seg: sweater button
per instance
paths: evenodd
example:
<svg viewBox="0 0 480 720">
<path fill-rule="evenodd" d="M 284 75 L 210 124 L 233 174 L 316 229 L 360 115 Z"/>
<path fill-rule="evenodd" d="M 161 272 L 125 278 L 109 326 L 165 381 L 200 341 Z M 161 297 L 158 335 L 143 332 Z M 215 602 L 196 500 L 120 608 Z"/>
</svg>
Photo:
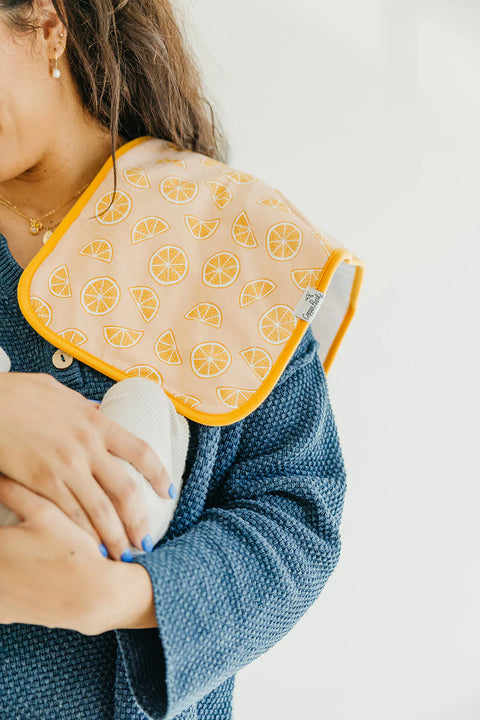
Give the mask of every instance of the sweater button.
<svg viewBox="0 0 480 720">
<path fill-rule="evenodd" d="M 71 365 L 73 361 L 73 357 L 64 351 L 59 349 L 58 348 L 52 357 L 52 361 L 55 367 L 61 369 L 67 368 Z"/>
</svg>

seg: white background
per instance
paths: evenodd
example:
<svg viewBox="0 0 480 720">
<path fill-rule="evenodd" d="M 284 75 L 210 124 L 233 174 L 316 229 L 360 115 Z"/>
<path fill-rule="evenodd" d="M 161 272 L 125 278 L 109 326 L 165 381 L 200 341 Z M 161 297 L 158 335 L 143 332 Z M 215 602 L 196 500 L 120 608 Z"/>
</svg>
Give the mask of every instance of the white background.
<svg viewBox="0 0 480 720">
<path fill-rule="evenodd" d="M 366 262 L 365 278 L 356 312 L 327 377 L 349 478 L 342 522 L 342 552 L 337 568 L 314 605 L 283 640 L 238 673 L 234 699 L 234 720 L 364 720 L 480 720 L 480 556 L 479 527 L 480 473 L 475 445 L 478 438 L 478 317 L 480 217 L 480 2 L 472 0 L 181 0 L 210 97 L 233 147 L 229 164 L 261 177 L 277 187 L 322 228 Z"/>
</svg>

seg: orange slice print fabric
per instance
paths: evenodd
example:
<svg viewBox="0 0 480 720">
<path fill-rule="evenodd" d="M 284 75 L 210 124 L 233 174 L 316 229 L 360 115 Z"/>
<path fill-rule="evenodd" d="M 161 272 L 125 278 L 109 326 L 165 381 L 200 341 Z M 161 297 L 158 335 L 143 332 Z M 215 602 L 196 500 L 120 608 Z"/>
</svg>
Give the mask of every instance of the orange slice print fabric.
<svg viewBox="0 0 480 720">
<path fill-rule="evenodd" d="M 313 303 L 328 302 L 327 288 L 335 285 L 336 270 L 342 267 L 332 308 L 342 308 L 335 327 L 322 327 L 322 312 L 319 326 L 325 340 L 325 352 L 334 353 L 352 315 L 364 263 L 316 226 L 275 187 L 253 175 L 159 138 L 145 136 L 128 142 L 116 151 L 118 190 L 113 194 L 113 168 L 110 158 L 20 277 L 18 296 L 22 313 L 39 334 L 58 347 L 116 380 L 129 376 L 145 377 L 162 386 L 180 413 L 199 422 L 216 426 L 237 421 L 254 410 L 274 387 L 311 320 Z M 334 310 L 324 315 L 331 322 Z"/>
</svg>

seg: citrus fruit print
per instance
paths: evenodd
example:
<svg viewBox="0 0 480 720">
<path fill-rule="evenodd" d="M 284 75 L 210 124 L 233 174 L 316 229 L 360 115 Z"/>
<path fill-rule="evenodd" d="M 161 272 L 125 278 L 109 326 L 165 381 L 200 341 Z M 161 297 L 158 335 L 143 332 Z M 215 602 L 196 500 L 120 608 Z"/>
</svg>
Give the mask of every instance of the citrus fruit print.
<svg viewBox="0 0 480 720">
<path fill-rule="evenodd" d="M 240 354 L 243 358 L 249 367 L 259 379 L 264 380 L 272 368 L 272 360 L 270 356 L 263 348 L 257 347 L 251 347 L 241 351 Z"/>
<path fill-rule="evenodd" d="M 115 194 L 115 199 L 110 207 L 113 195 L 113 190 L 102 195 L 95 205 L 95 216 L 97 221 L 105 225 L 113 225 L 122 222 L 130 213 L 132 205 L 132 199 L 127 193 L 121 190 L 117 190 Z"/>
<path fill-rule="evenodd" d="M 218 387 L 216 392 L 219 399 L 224 405 L 232 409 L 237 409 L 246 403 L 254 393 L 256 391 L 227 387 Z"/>
<path fill-rule="evenodd" d="M 328 237 L 323 233 L 315 231 L 311 231 L 312 235 L 319 241 L 322 247 L 329 257 L 336 249 L 343 247 L 333 239 Z"/>
<path fill-rule="evenodd" d="M 300 269 L 291 271 L 291 277 L 293 282 L 299 290 L 304 290 L 308 288 L 317 288 L 323 268 L 316 268 L 312 269 Z"/>
<path fill-rule="evenodd" d="M 220 166 L 224 166 L 226 165 L 222 162 L 207 156 L 202 157 L 202 165 L 205 167 Z"/>
<path fill-rule="evenodd" d="M 212 201 L 219 209 L 223 210 L 232 202 L 233 196 L 232 192 L 228 186 L 224 184 L 217 181 L 207 181 L 206 183 L 209 188 L 211 196 Z"/>
<path fill-rule="evenodd" d="M 163 385 L 163 379 L 159 372 L 154 368 L 147 364 L 139 365 L 133 366 L 124 370 L 125 373 L 132 377 L 138 377 L 147 379 L 151 380 L 161 386 Z"/>
<path fill-rule="evenodd" d="M 192 215 L 185 215 L 185 223 L 192 236 L 197 240 L 204 240 L 210 238 L 216 231 L 220 223 L 220 219 L 204 220 Z"/>
<path fill-rule="evenodd" d="M 219 307 L 213 303 L 205 302 L 204 303 L 200 303 L 191 308 L 184 316 L 187 319 L 192 319 L 219 329 L 222 323 L 222 313 Z"/>
<path fill-rule="evenodd" d="M 188 259 L 186 254 L 180 247 L 167 245 L 162 247 L 155 252 L 150 259 L 148 267 L 150 274 L 155 281 L 162 285 L 172 285 L 181 282 L 188 272 Z"/>
<path fill-rule="evenodd" d="M 226 287 L 234 283 L 240 271 L 240 263 L 237 257 L 229 252 L 223 251 L 213 255 L 204 262 L 202 279 L 207 286 L 220 288 Z"/>
<path fill-rule="evenodd" d="M 104 262 L 111 263 L 113 256 L 113 246 L 108 240 L 101 238 L 91 241 L 83 246 L 79 252 L 80 255 L 92 257 Z"/>
<path fill-rule="evenodd" d="M 245 184 L 249 184 L 257 181 L 256 177 L 250 174 L 241 171 L 235 170 L 227 170 L 223 172 L 223 176 L 224 175 L 231 180 L 236 183 L 241 185 Z"/>
<path fill-rule="evenodd" d="M 47 327 L 50 323 L 52 318 L 52 310 L 48 303 L 47 303 L 39 297 L 35 296 L 30 296 L 30 301 L 32 310 L 41 324 Z"/>
<path fill-rule="evenodd" d="M 250 248 L 258 247 L 258 244 L 254 234 L 248 217 L 245 211 L 241 211 L 236 217 L 232 228 L 232 237 L 235 242 L 243 247 Z"/>
<path fill-rule="evenodd" d="M 174 165 L 179 168 L 183 170 L 186 170 L 187 166 L 185 161 L 184 159 L 176 158 L 167 158 L 156 161 L 156 162 L 161 164 L 170 165 Z"/>
<path fill-rule="evenodd" d="M 98 277 L 90 280 L 83 286 L 80 296 L 80 301 L 83 308 L 86 312 L 92 315 L 103 315 L 112 311 L 116 306 L 120 300 L 120 288 L 116 281 L 109 277 Z"/>
<path fill-rule="evenodd" d="M 74 345 L 79 346 L 85 343 L 88 339 L 85 333 L 80 330 L 76 328 L 68 328 L 58 333 L 58 335 Z"/>
<path fill-rule="evenodd" d="M 163 219 L 157 216 L 150 216 L 141 219 L 133 226 L 131 234 L 131 243 L 136 244 L 148 240 L 161 234 L 170 229 L 170 225 Z"/>
<path fill-rule="evenodd" d="M 131 185 L 137 188 L 149 189 L 151 186 L 145 171 L 142 167 L 133 167 L 125 170 L 123 174 L 126 181 Z"/>
<path fill-rule="evenodd" d="M 170 176 L 163 179 L 160 183 L 160 191 L 163 197 L 170 203 L 183 204 L 189 203 L 197 196 L 199 189 L 198 183 L 194 181 L 190 181 L 174 176 Z"/>
<path fill-rule="evenodd" d="M 240 295 L 240 307 L 244 307 L 271 294 L 278 286 L 271 280 L 265 278 L 261 278 L 246 283 L 242 289 Z"/>
<path fill-rule="evenodd" d="M 291 211 L 285 202 L 277 198 L 264 198 L 260 200 L 257 200 L 257 204 L 262 206 L 275 208 L 283 211 L 291 215 Z"/>
<path fill-rule="evenodd" d="M 231 364 L 231 355 L 229 351 L 223 344 L 216 342 L 208 342 L 198 344 L 192 349 L 190 358 L 192 371 L 198 376 L 204 378 L 210 378 L 218 376 L 227 371 Z"/>
<path fill-rule="evenodd" d="M 62 265 L 55 269 L 49 276 L 48 285 L 51 293 L 58 297 L 71 297 L 72 295 L 68 270 L 67 265 Z"/>
<path fill-rule="evenodd" d="M 277 223 L 271 227 L 267 233 L 266 243 L 268 252 L 271 257 L 276 260 L 283 261 L 290 260 L 296 256 L 300 250 L 302 244 L 303 236 L 302 231 L 295 224 L 286 222 Z"/>
<path fill-rule="evenodd" d="M 287 305 L 276 305 L 262 315 L 258 322 L 258 326 L 259 332 L 263 339 L 270 343 L 275 344 L 285 343 L 290 337 L 297 324 L 297 320 L 293 313 L 292 309 Z"/>
<path fill-rule="evenodd" d="M 115 348 L 128 348 L 138 344 L 145 332 L 119 326 L 104 326 L 103 331 L 106 342 L 111 346 Z"/>
<path fill-rule="evenodd" d="M 174 143 L 170 141 L 166 140 L 162 140 L 163 144 L 165 148 L 173 152 L 182 152 L 182 148 L 181 148 Z"/>
<path fill-rule="evenodd" d="M 19 295 L 28 320 L 50 342 L 66 349 L 116 381 L 128 377 L 148 379 L 164 389 L 180 414 L 206 425 L 228 425 L 247 415 L 267 397 L 284 372 L 286 363 L 309 323 L 300 318 L 307 289 L 321 287 L 322 295 L 337 267 L 346 260 L 345 282 L 338 283 L 344 299 L 336 308 L 322 308 L 324 319 L 314 330 L 327 339 L 321 355 L 330 361 L 345 323 L 329 320 L 353 304 L 361 275 L 356 276 L 355 258 L 319 227 L 314 225 L 272 184 L 201 153 L 190 151 L 165 138 L 138 138 L 118 154 L 119 189 L 113 194 L 115 176 L 110 162 L 103 167 L 57 235 L 61 241 L 47 245 L 41 260 L 25 274 Z"/>
<path fill-rule="evenodd" d="M 154 351 L 157 357 L 163 362 L 170 365 L 177 365 L 182 363 L 182 360 L 178 351 L 176 341 L 173 332 L 169 329 L 159 336 L 154 347 Z"/>
<path fill-rule="evenodd" d="M 156 293 L 150 288 L 146 286 L 136 286 L 128 288 L 128 289 L 136 305 L 144 320 L 148 323 L 157 315 L 160 305 L 159 299 Z"/>
<path fill-rule="evenodd" d="M 177 393 L 174 397 L 188 406 L 193 408 L 199 405 L 201 401 L 196 397 L 194 396 Z"/>
</svg>

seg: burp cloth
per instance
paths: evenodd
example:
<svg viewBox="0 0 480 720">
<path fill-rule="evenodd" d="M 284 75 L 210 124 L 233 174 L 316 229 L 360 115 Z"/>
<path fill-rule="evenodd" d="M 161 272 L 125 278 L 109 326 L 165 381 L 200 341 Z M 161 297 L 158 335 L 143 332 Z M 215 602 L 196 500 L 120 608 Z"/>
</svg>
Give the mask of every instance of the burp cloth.
<svg viewBox="0 0 480 720">
<path fill-rule="evenodd" d="M 117 381 L 134 375 L 161 385 L 180 414 L 206 425 L 227 425 L 243 418 L 259 406 L 276 384 L 310 322 L 320 344 L 319 353 L 327 373 L 353 315 L 365 268 L 363 262 L 312 222 L 278 190 L 254 175 L 232 168 L 201 153 L 182 149 L 160 138 L 145 136 L 129 141 L 116 151 L 118 185 L 114 196 L 111 157 L 21 275 L 18 287 L 19 306 L 29 324 L 50 343 Z"/>
</svg>

